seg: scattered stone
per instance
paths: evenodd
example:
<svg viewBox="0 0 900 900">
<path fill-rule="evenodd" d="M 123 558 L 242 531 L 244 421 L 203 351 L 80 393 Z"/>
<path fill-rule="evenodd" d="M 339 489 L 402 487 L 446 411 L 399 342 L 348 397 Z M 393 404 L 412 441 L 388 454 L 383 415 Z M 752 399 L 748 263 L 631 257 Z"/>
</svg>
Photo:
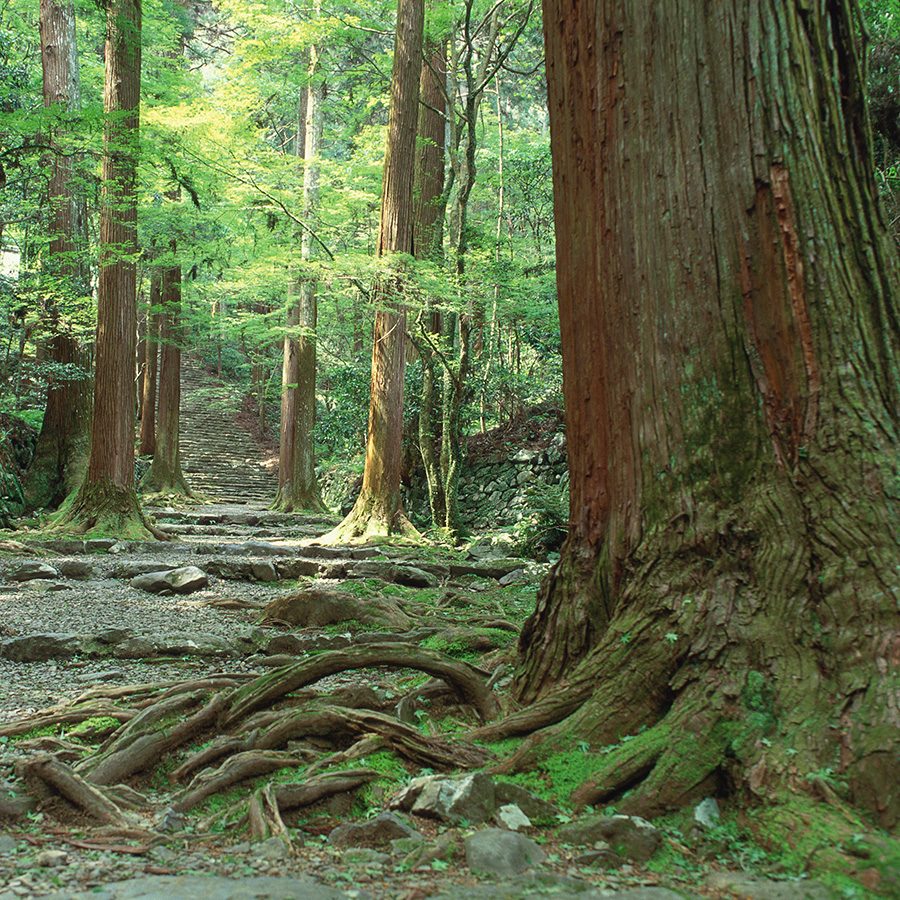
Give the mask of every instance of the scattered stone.
<svg viewBox="0 0 900 900">
<path fill-rule="evenodd" d="M 711 797 L 707 797 L 698 804 L 694 809 L 693 813 L 694 821 L 703 828 L 709 829 L 715 827 L 719 824 L 720 816 L 720 812 L 718 804 L 715 798 Z"/>
<path fill-rule="evenodd" d="M 132 578 L 130 584 L 134 588 L 152 593 L 159 593 L 168 592 L 180 594 L 188 594 L 206 587 L 209 583 L 206 573 L 193 565 L 169 570 L 161 570 Z"/>
<path fill-rule="evenodd" d="M 282 838 L 273 836 L 257 844 L 255 848 L 255 855 L 259 858 L 274 861 L 281 861 L 290 858 L 290 849 Z"/>
<path fill-rule="evenodd" d="M 25 635 L 0 640 L 0 658 L 6 659 L 18 662 L 39 662 L 54 659 L 72 657 L 80 648 L 80 640 L 77 635 L 65 633 L 60 634 L 52 633 Z"/>
<path fill-rule="evenodd" d="M 498 781 L 494 784 L 496 801 L 498 805 L 514 804 L 527 816 L 533 821 L 544 824 L 557 821 L 559 810 L 550 803 L 536 796 L 520 786 L 511 782 Z"/>
<path fill-rule="evenodd" d="M 94 570 L 93 564 L 85 561 L 74 559 L 60 560 L 57 564 L 57 568 L 61 576 L 68 578 L 79 580 L 89 579 L 92 575 Z"/>
<path fill-rule="evenodd" d="M 61 575 L 57 568 L 46 563 L 40 562 L 26 562 L 16 568 L 7 575 L 7 580 L 15 582 L 24 582 L 39 579 L 52 579 L 57 578 Z"/>
<path fill-rule="evenodd" d="M 528 578 L 524 568 L 519 568 L 510 572 L 498 579 L 498 583 L 502 586 L 507 586 L 515 584 L 521 584 L 527 582 Z"/>
<path fill-rule="evenodd" d="M 516 543 L 512 535 L 506 532 L 501 532 L 483 536 L 469 545 L 466 551 L 471 558 L 481 560 L 488 560 L 504 558 L 508 558 L 515 555 Z"/>
<path fill-rule="evenodd" d="M 516 804 L 508 804 L 499 807 L 495 814 L 495 820 L 498 825 L 511 831 L 518 831 L 522 829 L 530 828 L 532 824 L 531 820 L 522 811 Z"/>
<path fill-rule="evenodd" d="M 793 880 L 777 881 L 769 879 L 753 877 L 741 872 L 714 872 L 706 879 L 706 886 L 715 891 L 735 895 L 745 900 L 834 900 L 838 895 L 835 891 L 822 883 L 814 880 Z"/>
<path fill-rule="evenodd" d="M 637 862 L 644 862 L 650 859 L 662 842 L 662 835 L 656 828 L 643 818 L 623 815 L 607 816 L 600 815 L 587 817 L 575 822 L 562 826 L 557 832 L 558 839 L 563 843 L 579 846 L 590 846 L 599 841 L 606 841 L 616 854 Z"/>
<path fill-rule="evenodd" d="M 392 806 L 424 816 L 456 824 L 466 821 L 472 824 L 481 824 L 492 820 L 496 807 L 494 786 L 489 776 L 482 773 L 476 773 L 459 778 L 440 776 L 425 776 L 415 779 L 392 801 Z"/>
<path fill-rule="evenodd" d="M 342 855 L 341 860 L 350 864 L 375 865 L 384 865 L 389 859 L 389 855 L 371 848 L 361 847 L 349 847 Z"/>
<path fill-rule="evenodd" d="M 64 866 L 68 860 L 68 854 L 60 850 L 47 849 L 39 852 L 35 858 L 35 863 L 38 867 L 45 868 L 54 868 Z"/>
<path fill-rule="evenodd" d="M 277 898 L 281 900 L 345 900 L 346 896 L 342 891 L 322 885 L 311 878 L 303 876 L 291 877 L 252 876 L 233 879 L 219 876 L 182 875 L 178 876 L 144 876 L 102 885 L 102 893 L 92 890 L 76 893 L 66 891 L 60 894 L 49 895 L 56 900 L 162 900 L 174 900 L 178 898 L 202 898 L 206 900 L 259 900 L 263 898 Z"/>
<path fill-rule="evenodd" d="M 423 840 L 422 836 L 394 813 L 385 812 L 372 819 L 363 822 L 340 825 L 329 834 L 329 842 L 337 847 L 378 847 L 387 846 L 394 840 L 405 838 Z"/>
<path fill-rule="evenodd" d="M 262 623 L 267 624 L 279 623 L 302 627 L 320 627 L 347 621 L 354 621 L 371 625 L 387 625 L 400 629 L 409 629 L 413 623 L 397 604 L 387 599 L 377 598 L 360 599 L 349 593 L 314 586 L 308 589 L 295 592 L 276 598 L 265 608 Z"/>
<path fill-rule="evenodd" d="M 475 872 L 504 876 L 516 875 L 541 862 L 546 858 L 543 850 L 531 839 L 514 832 L 491 828 L 476 832 L 465 840 L 466 861 L 470 869 Z"/>
<path fill-rule="evenodd" d="M 42 579 L 34 579 L 27 581 L 21 582 L 20 587 L 27 590 L 42 593 L 47 593 L 65 591 L 70 590 L 70 586 L 64 583 Z"/>
<path fill-rule="evenodd" d="M 346 573 L 348 577 L 357 578 L 376 578 L 391 583 L 409 587 L 424 588 L 437 586 L 439 582 L 438 578 L 433 574 L 415 566 L 379 560 L 357 561 L 347 566 Z"/>
</svg>

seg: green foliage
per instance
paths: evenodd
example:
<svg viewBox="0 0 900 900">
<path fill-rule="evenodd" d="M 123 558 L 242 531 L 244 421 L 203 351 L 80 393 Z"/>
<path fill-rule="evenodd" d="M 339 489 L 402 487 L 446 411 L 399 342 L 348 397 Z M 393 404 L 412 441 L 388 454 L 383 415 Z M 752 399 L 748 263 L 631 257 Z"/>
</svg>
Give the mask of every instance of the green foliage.
<svg viewBox="0 0 900 900">
<path fill-rule="evenodd" d="M 567 480 L 557 485 L 537 482 L 527 489 L 528 511 L 516 526 L 516 536 L 520 551 L 525 556 L 538 559 L 546 557 L 548 553 L 558 550 L 566 536 L 568 530 L 569 510 L 569 486 Z"/>
</svg>

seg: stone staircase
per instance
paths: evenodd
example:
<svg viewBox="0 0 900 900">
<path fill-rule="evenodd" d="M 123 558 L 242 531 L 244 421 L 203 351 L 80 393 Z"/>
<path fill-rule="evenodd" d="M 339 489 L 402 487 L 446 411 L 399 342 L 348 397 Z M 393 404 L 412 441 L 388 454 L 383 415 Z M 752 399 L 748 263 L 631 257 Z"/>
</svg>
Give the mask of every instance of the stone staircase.
<svg viewBox="0 0 900 900">
<path fill-rule="evenodd" d="M 207 374 L 194 361 L 186 360 L 182 364 L 180 445 L 183 470 L 193 492 L 210 496 L 218 503 L 233 504 L 267 505 L 273 501 L 277 490 L 277 478 L 265 465 L 268 453 L 251 434 L 235 420 L 239 409 L 239 398 L 232 388 Z"/>
</svg>

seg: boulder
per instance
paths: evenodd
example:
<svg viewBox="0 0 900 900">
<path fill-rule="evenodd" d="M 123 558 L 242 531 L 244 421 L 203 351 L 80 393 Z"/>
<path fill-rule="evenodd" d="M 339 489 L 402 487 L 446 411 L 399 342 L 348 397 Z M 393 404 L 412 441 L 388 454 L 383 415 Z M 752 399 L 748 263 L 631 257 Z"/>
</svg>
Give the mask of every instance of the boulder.
<svg viewBox="0 0 900 900">
<path fill-rule="evenodd" d="M 644 819 L 636 816 L 617 815 L 611 816 L 598 815 L 584 818 L 561 827 L 557 832 L 557 837 L 562 843 L 580 846 L 589 846 L 601 841 L 607 843 L 613 852 L 622 857 L 637 862 L 644 862 L 650 859 L 662 843 L 662 835 L 654 826 Z"/>
<path fill-rule="evenodd" d="M 43 562 L 35 561 L 24 563 L 18 566 L 7 575 L 8 580 L 14 582 L 23 582 L 38 579 L 52 579 L 60 577 L 60 573 L 55 567 Z"/>
<path fill-rule="evenodd" d="M 39 662 L 54 659 L 73 657 L 80 649 L 80 639 L 78 635 L 69 633 L 45 633 L 19 636 L 0 640 L 0 658 L 18 662 Z"/>
<path fill-rule="evenodd" d="M 390 845 L 391 841 L 401 839 L 411 839 L 424 840 L 421 834 L 413 829 L 396 814 L 389 812 L 385 812 L 372 819 L 363 822 L 340 825 L 329 833 L 329 842 L 337 847 L 381 847 Z"/>
<path fill-rule="evenodd" d="M 384 625 L 403 630 L 410 628 L 413 622 L 396 603 L 386 598 L 371 598 L 363 600 L 351 594 L 315 586 L 276 598 L 265 608 L 262 620 L 263 624 L 280 623 L 301 627 L 319 627 L 349 621 L 355 621 L 370 625 Z"/>
<path fill-rule="evenodd" d="M 485 535 L 469 545 L 467 549 L 468 555 L 472 558 L 482 560 L 490 560 L 510 557 L 514 555 L 517 543 L 511 534 L 504 532 Z M 499 502 L 501 498 L 500 492 L 496 491 L 491 496 L 492 502 Z M 496 493 L 496 500 L 493 499 Z"/>
<path fill-rule="evenodd" d="M 152 593 L 167 593 L 188 594 L 206 587 L 209 583 L 207 574 L 195 566 L 187 566 L 166 571 L 162 570 L 141 575 L 131 579 L 130 583 L 132 587 Z"/>
<path fill-rule="evenodd" d="M 235 654 L 235 647 L 226 639 L 214 634 L 192 633 L 174 633 L 151 637 L 150 640 L 157 655 L 172 656 L 188 656 L 205 657 L 226 656 Z"/>
<path fill-rule="evenodd" d="M 545 853 L 533 840 L 517 833 L 500 829 L 491 828 L 476 832 L 465 840 L 466 861 L 470 869 L 474 872 L 503 876 L 517 875 L 542 862 L 545 858 Z"/>
<path fill-rule="evenodd" d="M 455 824 L 465 821 L 475 825 L 491 821 L 496 810 L 495 789 L 490 777 L 482 773 L 475 773 L 463 777 L 427 776 L 414 779 L 392 802 L 392 806 L 424 816 Z"/>
</svg>

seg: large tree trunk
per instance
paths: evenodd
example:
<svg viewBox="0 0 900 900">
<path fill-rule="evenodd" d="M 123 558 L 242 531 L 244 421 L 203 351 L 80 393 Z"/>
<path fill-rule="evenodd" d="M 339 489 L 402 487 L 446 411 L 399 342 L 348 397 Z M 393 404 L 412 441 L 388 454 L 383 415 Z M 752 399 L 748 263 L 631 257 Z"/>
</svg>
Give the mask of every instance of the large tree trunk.
<svg viewBox="0 0 900 900">
<path fill-rule="evenodd" d="M 420 79 L 420 103 L 418 115 L 418 137 L 416 151 L 414 199 L 414 243 L 417 258 L 440 264 L 444 262 L 443 243 L 446 198 L 444 193 L 445 177 L 445 147 L 446 117 L 440 113 L 446 108 L 446 39 L 437 41 L 429 40 L 426 45 Z M 440 370 L 437 354 L 442 328 L 442 315 L 428 297 L 420 319 L 422 338 L 419 344 L 422 363 L 422 383 L 418 427 L 418 442 L 426 478 L 432 524 L 438 529 L 446 525 L 446 507 L 440 465 L 441 430 L 438 416 L 441 407 Z"/>
<path fill-rule="evenodd" d="M 557 261 L 571 488 L 570 535 L 522 636 L 517 695 L 531 707 L 500 729 L 507 732 L 570 717 L 519 754 L 518 764 L 532 763 L 549 746 L 587 740 L 593 752 L 633 735 L 608 753 L 591 752 L 592 777 L 575 799 L 653 815 L 716 790 L 767 798 L 821 790 L 820 772 L 847 783 L 847 796 L 889 826 L 899 818 L 897 781 L 889 774 L 899 745 L 891 680 L 897 657 L 895 543 L 888 526 L 898 403 L 896 370 L 898 272 L 878 205 L 865 109 L 855 3 L 668 0 L 648 8 L 635 0 L 544 1 L 557 232 Z"/>
<path fill-rule="evenodd" d="M 180 265 L 167 266 L 162 275 L 162 298 L 163 310 L 160 319 L 160 334 L 161 354 L 159 370 L 159 390 L 157 423 L 153 461 L 142 482 L 142 489 L 167 494 L 191 495 L 190 489 L 183 474 L 180 458 L 180 426 L 181 336 L 180 319 L 182 274 Z M 176 249 L 174 240 L 170 249 L 175 255 Z"/>
<path fill-rule="evenodd" d="M 392 277 L 382 276 L 376 288 L 376 312 L 373 335 L 372 378 L 366 454 L 362 489 L 354 507 L 342 523 L 322 540 L 350 541 L 397 534 L 417 534 L 403 511 L 400 491 L 403 456 L 402 447 L 406 338 L 406 312 L 403 303 L 400 273 Z M 413 183 L 424 14 L 422 0 L 398 0 L 396 35 L 378 247 L 377 256 L 399 253 L 413 254 Z"/>
<path fill-rule="evenodd" d="M 137 212 L 135 188 L 138 148 L 141 43 L 141 0 L 108 0 L 105 57 L 103 186 L 100 220 L 101 249 L 96 340 L 95 384 L 90 458 L 85 482 L 59 521 L 60 526 L 119 536 L 147 536 L 148 530 L 134 490 L 134 407 L 133 392 L 136 333 L 136 292 Z"/>
<path fill-rule="evenodd" d="M 284 353 L 281 438 L 279 468 L 279 491 L 275 506 L 285 511 L 321 511 L 325 510 L 315 470 L 314 432 L 316 417 L 316 364 L 317 290 L 316 279 L 307 271 L 302 271 L 294 288 L 299 298 L 289 314 L 289 333 L 285 336 Z M 318 201 L 319 172 L 317 159 L 323 126 L 322 104 L 325 89 L 319 65 L 319 50 L 314 45 L 310 50 L 309 72 L 310 78 L 305 104 L 304 142 L 301 155 L 305 158 L 303 193 L 303 219 L 308 222 L 314 215 Z M 313 237 L 307 227 L 301 236 L 301 265 L 308 264 L 313 257 Z"/>
<path fill-rule="evenodd" d="M 162 303 L 162 282 L 163 274 L 158 266 L 152 266 L 150 276 L 150 306 L 147 313 L 147 328 L 144 342 L 145 348 L 144 372 L 142 382 L 142 396 L 139 441 L 139 456 L 151 456 L 155 453 L 159 346 L 163 322 L 162 315 L 160 311 Z"/>
<path fill-rule="evenodd" d="M 49 385 L 44 418 L 24 487 L 26 501 L 31 508 L 57 506 L 81 484 L 88 458 L 91 406 L 90 356 L 61 320 L 58 299 L 51 306 L 51 327 L 54 331 L 50 344 L 50 360 L 69 369 L 67 376 L 56 380 Z M 44 267 L 57 281 L 59 294 L 71 298 L 87 296 L 89 281 L 84 252 L 86 217 L 84 195 L 75 182 L 75 162 L 71 155 L 54 152 L 48 191 L 48 204 L 51 215 L 49 257 Z M 40 0 L 40 31 L 44 106 L 61 106 L 71 113 L 81 106 L 74 9 L 72 1 Z"/>
</svg>

